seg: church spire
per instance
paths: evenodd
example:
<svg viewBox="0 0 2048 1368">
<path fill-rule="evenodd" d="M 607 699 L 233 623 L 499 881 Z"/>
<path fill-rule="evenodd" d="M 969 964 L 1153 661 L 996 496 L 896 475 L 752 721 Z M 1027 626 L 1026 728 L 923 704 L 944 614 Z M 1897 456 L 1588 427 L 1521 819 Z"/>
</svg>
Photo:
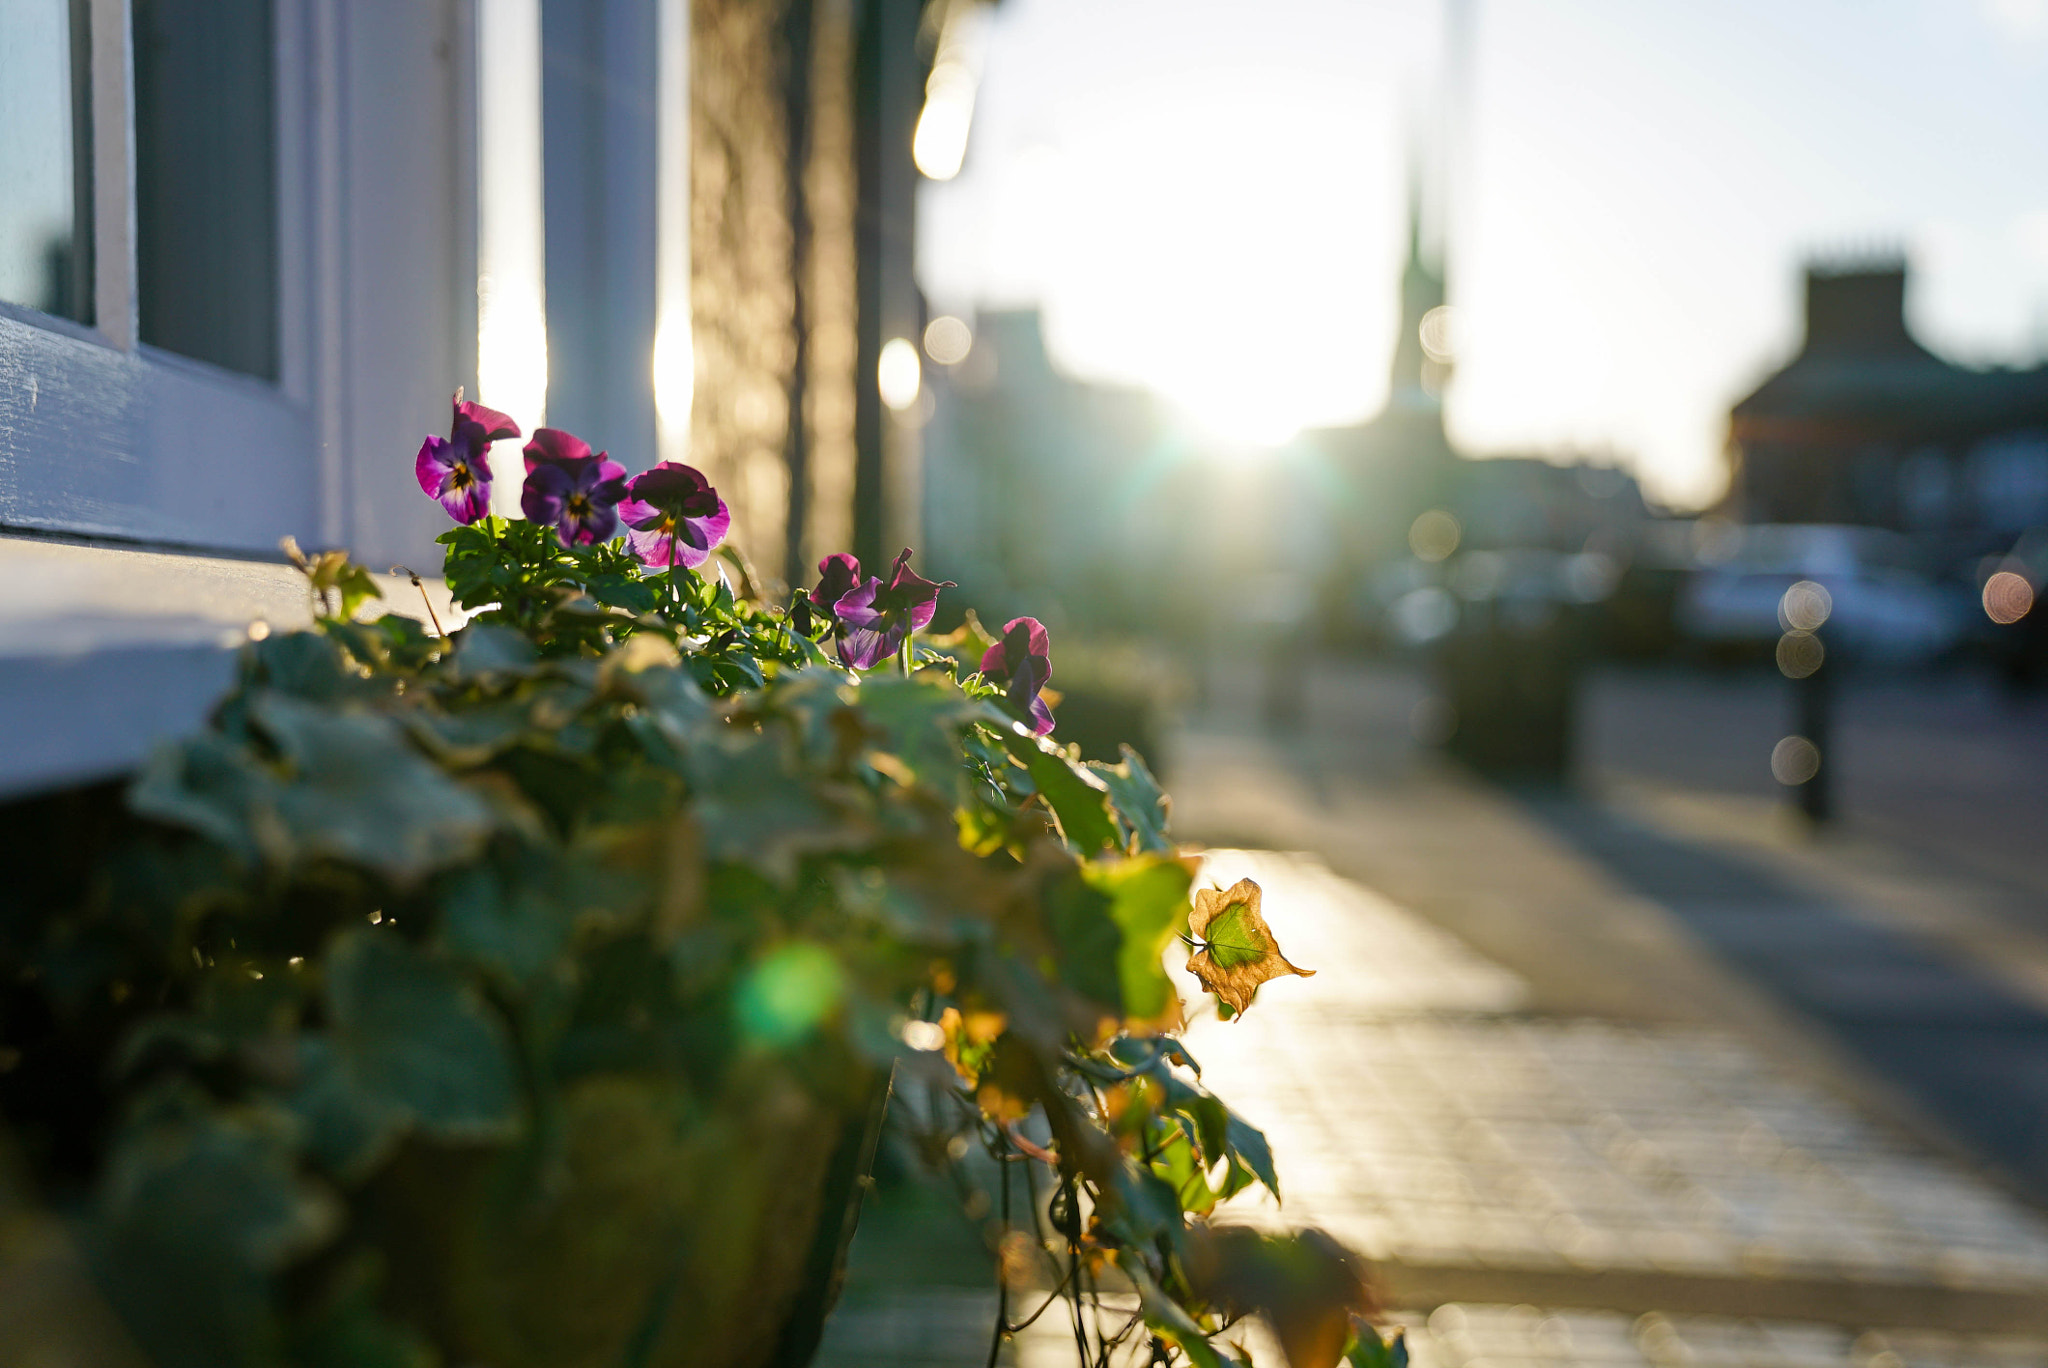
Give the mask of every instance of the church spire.
<svg viewBox="0 0 2048 1368">
<path fill-rule="evenodd" d="M 1424 384 L 1427 372 L 1440 364 L 1431 360 L 1424 347 L 1423 319 L 1446 302 L 1446 291 L 1441 265 L 1431 265 L 1429 255 L 1441 263 L 1444 256 L 1440 242 L 1434 252 L 1426 252 L 1423 223 L 1423 180 L 1418 159 L 1411 159 L 1408 196 L 1408 252 L 1401 279 L 1401 310 L 1391 377 L 1391 402 L 1402 407 L 1438 407 L 1441 384 Z"/>
</svg>

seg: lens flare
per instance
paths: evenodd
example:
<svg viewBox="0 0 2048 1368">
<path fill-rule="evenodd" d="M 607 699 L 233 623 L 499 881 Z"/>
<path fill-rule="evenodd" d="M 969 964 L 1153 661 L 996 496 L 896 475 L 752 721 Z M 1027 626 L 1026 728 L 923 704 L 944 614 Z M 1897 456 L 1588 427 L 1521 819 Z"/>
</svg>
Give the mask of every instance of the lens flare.
<svg viewBox="0 0 2048 1368">
<path fill-rule="evenodd" d="M 838 962 L 825 948 L 805 941 L 782 945 L 759 961 L 741 984 L 734 1001 L 740 1030 L 748 1040 L 773 1048 L 786 1047 L 805 1038 L 840 1005 L 844 995 L 844 974 Z"/>
</svg>

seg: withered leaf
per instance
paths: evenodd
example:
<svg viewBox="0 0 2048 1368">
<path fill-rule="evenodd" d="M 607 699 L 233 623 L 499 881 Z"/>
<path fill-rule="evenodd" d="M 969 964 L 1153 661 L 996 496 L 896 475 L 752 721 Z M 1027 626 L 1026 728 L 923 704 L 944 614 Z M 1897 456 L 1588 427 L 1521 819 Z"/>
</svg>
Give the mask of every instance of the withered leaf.
<svg viewBox="0 0 2048 1368">
<path fill-rule="evenodd" d="M 1260 911 L 1261 889 L 1257 883 L 1246 877 L 1227 890 L 1198 889 L 1189 922 L 1190 932 L 1201 944 L 1189 960 L 1186 968 L 1237 1015 L 1246 1010 L 1260 985 L 1285 973 L 1310 977 L 1315 971 L 1293 966 L 1283 956 Z"/>
</svg>

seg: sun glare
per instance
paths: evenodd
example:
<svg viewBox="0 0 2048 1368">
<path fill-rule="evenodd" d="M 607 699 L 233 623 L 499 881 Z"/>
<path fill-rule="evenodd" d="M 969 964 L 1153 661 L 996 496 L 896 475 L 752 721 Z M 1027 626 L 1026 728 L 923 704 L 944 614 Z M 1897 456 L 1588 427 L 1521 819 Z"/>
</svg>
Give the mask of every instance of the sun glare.
<svg viewBox="0 0 2048 1368">
<path fill-rule="evenodd" d="M 1159 386 L 1173 408 L 1192 431 L 1216 444 L 1239 451 L 1269 452 L 1286 444 L 1302 430 L 1303 422 L 1283 404 L 1272 402 L 1252 387 L 1220 387 L 1212 389 L 1175 385 L 1170 381 Z"/>
</svg>

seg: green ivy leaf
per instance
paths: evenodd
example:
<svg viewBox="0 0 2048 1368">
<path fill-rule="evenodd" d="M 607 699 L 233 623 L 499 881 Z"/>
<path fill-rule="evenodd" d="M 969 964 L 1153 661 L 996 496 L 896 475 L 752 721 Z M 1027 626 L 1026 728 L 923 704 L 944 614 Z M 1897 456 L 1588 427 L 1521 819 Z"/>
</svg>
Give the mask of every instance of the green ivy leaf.
<svg viewBox="0 0 2048 1368">
<path fill-rule="evenodd" d="M 756 734 L 727 729 L 724 734 L 707 736 L 687 756 L 707 853 L 712 859 L 743 862 L 783 883 L 794 876 L 797 857 L 805 851 L 847 844 L 858 839 L 857 831 L 831 821 L 793 764 L 781 729 Z"/>
<path fill-rule="evenodd" d="M 1176 861 L 1144 858 L 1084 866 L 1077 883 L 1053 894 L 1048 920 L 1064 951 L 1062 973 L 1070 985 L 1122 1016 L 1146 1023 L 1163 1022 L 1173 1017 L 1179 1001 L 1163 965 L 1164 949 L 1184 920 L 1190 873 Z"/>
<path fill-rule="evenodd" d="M 516 854 L 460 870 L 449 881 L 441 898 L 440 944 L 452 954 L 518 985 L 546 977 L 584 919 L 605 914 L 620 918 L 646 895 L 633 877 L 590 856 L 573 852 L 560 854 L 524 846 Z"/>
<path fill-rule="evenodd" d="M 334 1228 L 339 1212 L 331 1195 L 302 1179 L 297 1171 L 288 1117 L 254 1108 L 219 1109 L 190 1097 L 122 1134 L 112 1153 L 86 1243 L 97 1281 L 152 1362 L 166 1368 L 202 1368 L 270 1362 L 275 1330 L 268 1279 L 287 1262 L 322 1243 Z"/>
<path fill-rule="evenodd" d="M 325 985 L 331 1030 L 303 1054 L 308 1080 L 293 1104 L 312 1126 L 316 1148 L 343 1173 L 359 1172 L 373 1162 L 402 1128 L 410 1124 L 437 1138 L 475 1141 L 510 1135 L 519 1115 L 513 1047 L 506 1029 L 460 972 L 413 949 L 394 932 L 365 929 L 344 934 L 325 959 Z"/>
<path fill-rule="evenodd" d="M 369 713 L 337 713 L 272 693 L 255 699 L 251 713 L 284 754 L 291 776 L 275 788 L 270 798 L 287 854 L 331 856 L 355 862 L 404 882 L 467 856 L 493 829 L 488 805 L 413 750 L 391 718 Z"/>
<path fill-rule="evenodd" d="M 1153 1075 L 1163 1091 L 1165 1110 L 1184 1118 L 1201 1151 L 1205 1167 L 1210 1167 L 1231 1154 L 1230 1129 L 1231 1114 L 1221 1099 L 1199 1086 L 1188 1083 L 1162 1068 Z"/>
<path fill-rule="evenodd" d="M 183 742 L 159 746 L 128 793 L 130 808 L 145 817 L 203 834 L 245 860 L 256 861 L 262 852 L 254 816 L 274 802 L 275 782 L 246 747 L 208 731 Z"/>
<path fill-rule="evenodd" d="M 1011 754 L 1024 765 L 1036 789 L 1056 819 L 1062 839 L 1073 852 L 1084 857 L 1122 846 L 1108 806 L 1108 788 L 1091 770 L 1076 765 L 1064 755 L 1013 729 L 1003 738 Z"/>
<path fill-rule="evenodd" d="M 387 692 L 386 684 L 364 679 L 360 671 L 351 668 L 335 640 L 322 632 L 302 631 L 274 635 L 247 648 L 250 667 L 246 672 L 250 683 L 265 685 L 275 691 L 312 702 L 333 703 L 366 698 Z"/>
<path fill-rule="evenodd" d="M 357 609 L 372 598 L 382 598 L 382 592 L 366 568 L 348 561 L 334 576 L 334 586 L 340 601 L 339 618 L 345 621 L 352 619 Z"/>
<path fill-rule="evenodd" d="M 1391 1338 L 1384 1338 L 1376 1327 L 1361 1324 L 1356 1330 L 1355 1337 L 1346 1349 L 1343 1361 L 1352 1368 L 1408 1368 L 1409 1356 L 1404 1330 L 1396 1329 Z"/>
<path fill-rule="evenodd" d="M 1102 1190 L 1099 1217 L 1127 1246 L 1150 1249 L 1162 1240 L 1177 1246 L 1185 1230 L 1185 1216 L 1173 1186 L 1146 1168 L 1129 1159 L 1121 1159 L 1109 1183 Z"/>
<path fill-rule="evenodd" d="M 1115 1254 L 1116 1262 L 1137 1290 L 1146 1324 L 1154 1333 L 1179 1348 L 1196 1368 L 1237 1368 L 1237 1360 L 1219 1351 L 1190 1314 L 1162 1290 L 1139 1256 L 1134 1251 L 1122 1250 Z"/>
<path fill-rule="evenodd" d="M 538 652 L 524 634 L 508 626 L 489 624 L 475 624 L 459 630 L 453 638 L 456 649 L 453 661 L 455 678 L 478 679 L 497 674 L 516 673 L 530 668 L 539 658 Z"/>
<path fill-rule="evenodd" d="M 636 574 L 613 572 L 603 572 L 585 577 L 584 586 L 591 598 L 604 606 L 637 615 L 653 611 L 658 601 L 654 586 Z"/>
<path fill-rule="evenodd" d="M 921 785 L 951 796 L 963 769 L 958 733 L 968 722 L 990 717 L 986 706 L 964 697 L 956 687 L 930 678 L 877 675 L 869 676 L 858 688 L 846 687 L 842 696 L 850 696 L 861 718 L 873 727 L 873 749 L 901 762 L 887 772 L 903 773 Z"/>
<path fill-rule="evenodd" d="M 1102 780 L 1109 794 L 1111 805 L 1130 851 L 1170 854 L 1176 849 L 1166 835 L 1170 802 L 1138 753 L 1129 744 L 1122 744 L 1120 763 L 1088 762 L 1088 768 Z"/>
<path fill-rule="evenodd" d="M 1226 1142 L 1228 1150 L 1234 1159 L 1242 1162 L 1252 1175 L 1270 1191 L 1278 1202 L 1282 1197 L 1270 1144 L 1263 1132 L 1246 1121 L 1233 1110 L 1227 1113 Z"/>
<path fill-rule="evenodd" d="M 1193 1236 L 1186 1266 L 1190 1287 L 1203 1302 L 1236 1316 L 1258 1314 L 1272 1330 L 1289 1365 L 1337 1365 L 1353 1335 L 1353 1316 L 1370 1308 L 1371 1299 L 1359 1259 L 1336 1240 L 1317 1228 L 1270 1235 L 1245 1226 L 1208 1226 Z"/>
<path fill-rule="evenodd" d="M 293 537 L 287 536 L 280 543 L 287 557 L 306 578 L 313 598 L 315 618 L 350 620 L 359 606 L 372 598 L 382 598 L 381 591 L 364 567 L 352 562 L 345 551 L 331 550 L 308 555 L 301 550 Z"/>
</svg>

